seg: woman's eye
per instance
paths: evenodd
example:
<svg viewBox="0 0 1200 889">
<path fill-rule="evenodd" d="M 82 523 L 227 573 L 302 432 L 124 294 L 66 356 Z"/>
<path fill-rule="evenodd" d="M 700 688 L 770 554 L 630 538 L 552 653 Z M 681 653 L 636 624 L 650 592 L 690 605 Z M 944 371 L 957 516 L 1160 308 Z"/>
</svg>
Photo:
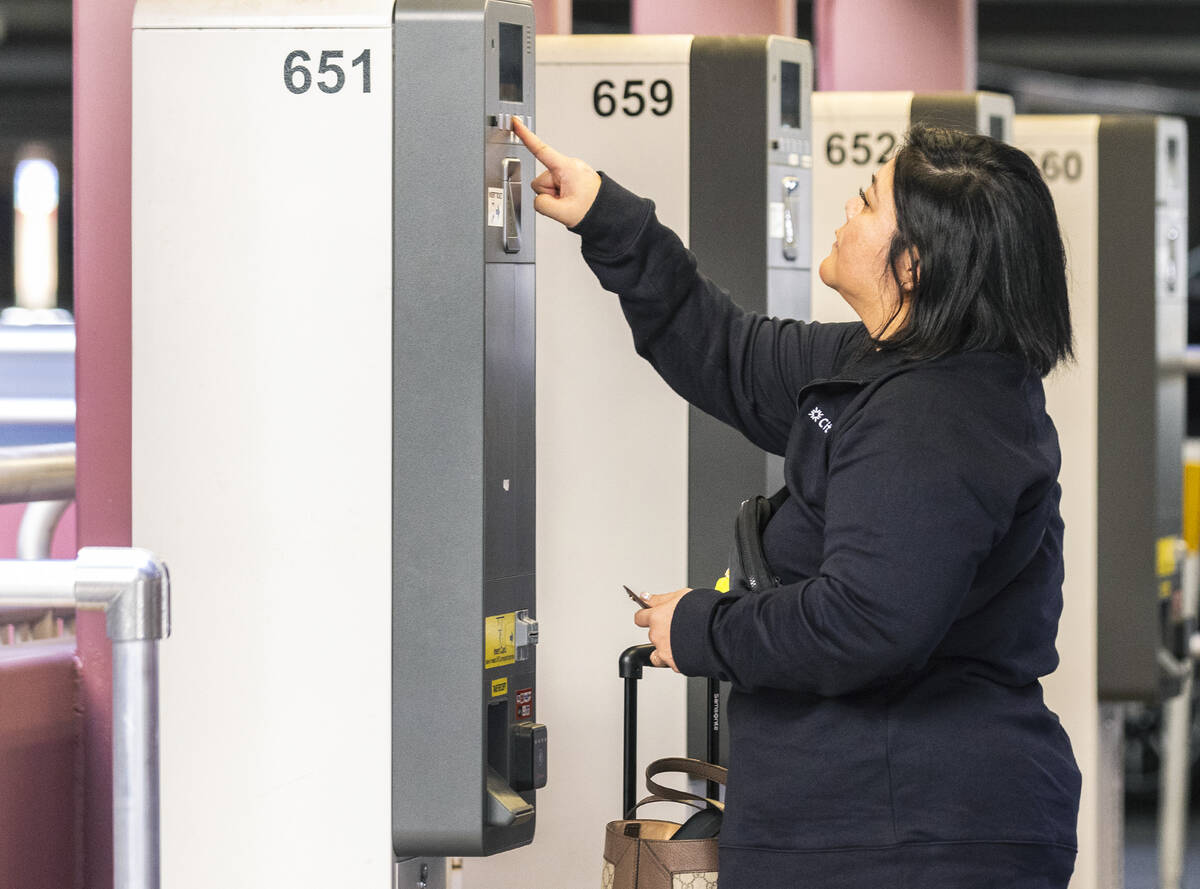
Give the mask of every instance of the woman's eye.
<svg viewBox="0 0 1200 889">
<path fill-rule="evenodd" d="M 858 195 L 860 199 L 865 207 L 870 207 L 869 203 L 861 186 L 858 190 Z"/>
</svg>

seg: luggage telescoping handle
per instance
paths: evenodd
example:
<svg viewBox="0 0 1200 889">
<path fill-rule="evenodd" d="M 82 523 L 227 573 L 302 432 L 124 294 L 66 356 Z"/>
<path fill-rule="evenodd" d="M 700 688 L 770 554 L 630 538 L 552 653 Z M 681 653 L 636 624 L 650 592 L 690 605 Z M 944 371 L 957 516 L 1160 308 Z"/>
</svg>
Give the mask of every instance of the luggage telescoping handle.
<svg viewBox="0 0 1200 889">
<path fill-rule="evenodd" d="M 651 665 L 650 656 L 654 649 L 652 642 L 628 647 L 619 657 L 619 674 L 624 680 L 623 803 L 623 816 L 628 817 L 637 801 L 636 741 L 637 737 L 637 683 L 642 677 L 643 669 Z M 720 688 L 718 679 L 708 679 L 707 687 L 710 710 L 708 716 L 709 729 L 707 741 L 707 755 L 709 763 L 719 763 L 719 740 L 720 722 L 719 718 Z M 706 787 L 709 798 L 718 799 L 719 787 L 715 781 L 708 781 Z"/>
<path fill-rule="evenodd" d="M 622 818 L 629 817 L 637 801 L 636 760 L 637 716 L 637 682 L 641 679 L 644 667 L 651 666 L 650 656 L 654 649 L 652 642 L 628 647 L 619 657 L 619 674 L 624 680 L 623 801 Z"/>
<path fill-rule="evenodd" d="M 708 762 L 712 764 L 720 764 L 720 681 L 715 678 L 708 678 L 706 682 L 707 692 L 707 701 L 709 706 L 707 742 L 706 749 Z M 712 780 L 708 780 L 706 789 L 709 798 L 718 799 L 720 790 L 719 784 Z"/>
</svg>

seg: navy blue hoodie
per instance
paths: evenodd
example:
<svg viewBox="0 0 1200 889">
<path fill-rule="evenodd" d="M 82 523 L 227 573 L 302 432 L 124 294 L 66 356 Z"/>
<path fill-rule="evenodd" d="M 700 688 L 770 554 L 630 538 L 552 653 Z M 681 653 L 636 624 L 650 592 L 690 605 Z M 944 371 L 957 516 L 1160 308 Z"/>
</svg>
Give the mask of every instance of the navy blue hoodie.
<svg viewBox="0 0 1200 889">
<path fill-rule="evenodd" d="M 638 351 L 686 400 L 735 428 L 767 452 L 783 455 L 789 497 L 767 526 L 763 551 L 781 586 L 755 595 L 695 589 L 678 603 L 671 629 L 671 648 L 682 673 L 729 680 L 730 773 L 721 843 L 721 889 L 1066 887 L 1074 863 L 1080 779 L 1065 732 L 1044 704 L 1039 678 L 1054 670 L 1063 573 L 1057 435 L 1045 409 L 1041 379 L 1012 357 L 981 351 L 916 362 L 873 347 L 862 324 L 809 324 L 748 314 L 696 269 L 695 259 L 653 213 L 653 206 L 605 177 L 596 202 L 578 227 L 584 257 L 606 288 L 618 294 Z"/>
</svg>

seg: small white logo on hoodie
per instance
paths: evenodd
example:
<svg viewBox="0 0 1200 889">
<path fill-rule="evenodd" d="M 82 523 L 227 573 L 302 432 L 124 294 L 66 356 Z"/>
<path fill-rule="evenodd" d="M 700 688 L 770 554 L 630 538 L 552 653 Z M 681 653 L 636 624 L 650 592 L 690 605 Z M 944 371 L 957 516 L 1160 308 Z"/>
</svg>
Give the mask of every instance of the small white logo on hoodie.
<svg viewBox="0 0 1200 889">
<path fill-rule="evenodd" d="M 808 415 L 817 425 L 823 433 L 828 434 L 832 427 L 832 421 L 826 417 L 821 409 L 818 407 L 812 410 Z"/>
</svg>

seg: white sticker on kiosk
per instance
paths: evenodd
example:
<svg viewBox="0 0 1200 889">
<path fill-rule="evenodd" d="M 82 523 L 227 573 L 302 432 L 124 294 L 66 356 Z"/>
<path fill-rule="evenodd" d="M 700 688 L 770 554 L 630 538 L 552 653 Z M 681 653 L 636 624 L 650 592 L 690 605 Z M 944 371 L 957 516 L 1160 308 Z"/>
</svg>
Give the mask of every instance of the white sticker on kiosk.
<svg viewBox="0 0 1200 889">
<path fill-rule="evenodd" d="M 487 226 L 492 227 L 503 227 L 503 190 L 500 188 L 493 188 L 489 187 L 487 190 Z"/>
<path fill-rule="evenodd" d="M 768 237 L 772 239 L 782 239 L 784 236 L 784 206 L 783 202 L 768 202 Z"/>
</svg>

